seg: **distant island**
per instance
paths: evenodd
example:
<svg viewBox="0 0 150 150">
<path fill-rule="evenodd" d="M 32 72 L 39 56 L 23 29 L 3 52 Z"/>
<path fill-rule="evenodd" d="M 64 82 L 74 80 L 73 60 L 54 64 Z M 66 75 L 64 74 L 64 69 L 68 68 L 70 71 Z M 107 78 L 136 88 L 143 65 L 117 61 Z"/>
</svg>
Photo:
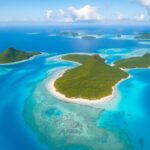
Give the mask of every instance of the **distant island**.
<svg viewBox="0 0 150 150">
<path fill-rule="evenodd" d="M 80 34 L 76 32 L 66 31 L 67 32 L 62 32 L 55 34 L 58 36 L 69 36 L 76 37 L 80 35 Z"/>
<path fill-rule="evenodd" d="M 18 50 L 13 48 L 9 48 L 5 50 L 1 53 L 0 54 L 0 63 L 3 64 L 8 63 L 12 63 L 24 60 L 26 60 L 36 55 L 42 54 L 39 52 L 27 52 L 20 50 Z"/>
<path fill-rule="evenodd" d="M 142 33 L 144 34 L 140 34 L 134 37 L 137 39 L 140 40 L 150 40 L 150 33 Z"/>
<path fill-rule="evenodd" d="M 85 35 L 81 36 L 81 39 L 96 39 L 96 36 L 90 35 Z"/>
<path fill-rule="evenodd" d="M 145 54 L 144 56 L 138 57 L 127 58 L 127 59 L 117 61 L 115 64 L 117 67 L 126 68 L 145 68 L 150 67 L 150 53 Z"/>
<path fill-rule="evenodd" d="M 69 54 L 71 55 L 66 55 L 62 57 L 62 59 L 76 62 L 81 64 L 79 66 L 72 69 L 70 69 L 64 72 L 64 74 L 57 79 L 55 80 L 54 85 L 56 92 L 58 92 L 64 95 L 65 97 L 70 98 L 80 98 L 90 100 L 97 100 L 108 96 L 112 94 L 112 87 L 114 87 L 119 81 L 128 77 L 128 73 L 121 69 L 122 68 L 128 68 L 145 67 L 149 67 L 150 65 L 150 54 L 145 54 L 144 56 L 140 57 L 131 58 L 117 61 L 114 66 L 106 65 L 105 60 L 98 55 L 87 55 L 73 54 Z"/>
<path fill-rule="evenodd" d="M 92 34 L 94 35 L 90 34 L 86 34 L 75 32 L 67 31 L 65 32 L 61 32 L 56 34 L 56 36 L 72 37 L 77 38 L 88 40 L 92 39 L 96 39 L 101 36 L 103 35 L 98 33 L 99 34 Z"/>
<path fill-rule="evenodd" d="M 118 33 L 117 38 L 121 38 L 122 36 L 123 35 L 119 34 Z"/>
</svg>

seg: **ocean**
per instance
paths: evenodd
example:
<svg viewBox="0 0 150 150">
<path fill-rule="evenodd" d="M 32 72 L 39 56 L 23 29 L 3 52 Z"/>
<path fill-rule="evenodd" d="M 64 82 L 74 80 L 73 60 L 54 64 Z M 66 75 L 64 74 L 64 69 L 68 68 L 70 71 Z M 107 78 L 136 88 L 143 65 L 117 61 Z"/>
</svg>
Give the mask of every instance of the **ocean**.
<svg viewBox="0 0 150 150">
<path fill-rule="evenodd" d="M 117 87 L 117 103 L 109 109 L 96 108 L 63 102 L 52 95 L 46 88 L 46 84 L 59 70 L 66 68 L 75 67 L 73 63 L 60 60 L 61 55 L 69 53 L 96 53 L 105 58 L 107 63 L 111 64 L 115 61 L 121 59 L 136 56 L 141 56 L 150 51 L 150 41 L 143 40 L 139 41 L 133 38 L 134 35 L 140 33 L 150 33 L 150 27 L 140 26 L 133 26 L 129 27 L 125 26 L 71 26 L 45 26 L 35 27 L 31 26 L 17 27 L 0 27 L 0 52 L 9 47 L 12 47 L 27 51 L 40 51 L 44 54 L 27 61 L 17 64 L 0 66 L 0 149 L 3 150 L 74 150 L 128 150 L 132 149 L 139 150 L 150 150 L 150 133 L 149 129 L 150 123 L 149 115 L 150 111 L 150 69 L 131 69 L 127 71 L 132 77 L 120 83 Z M 55 33 L 63 32 L 66 31 L 74 31 L 87 34 L 101 34 L 106 36 L 101 38 L 85 40 L 86 39 L 73 38 L 61 36 L 54 36 Z M 121 38 L 116 38 L 117 34 L 126 35 Z"/>
</svg>

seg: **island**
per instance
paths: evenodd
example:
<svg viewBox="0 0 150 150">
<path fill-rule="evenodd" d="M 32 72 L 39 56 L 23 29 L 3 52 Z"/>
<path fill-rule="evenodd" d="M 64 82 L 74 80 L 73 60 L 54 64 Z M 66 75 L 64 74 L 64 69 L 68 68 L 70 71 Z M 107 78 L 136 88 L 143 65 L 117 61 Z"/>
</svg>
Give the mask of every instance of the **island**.
<svg viewBox="0 0 150 150">
<path fill-rule="evenodd" d="M 82 39 L 88 40 L 92 39 L 96 39 L 101 36 L 103 35 L 99 33 L 97 34 L 91 35 L 93 34 L 86 34 L 75 32 L 68 31 L 64 32 L 56 33 L 56 36 L 70 37 Z"/>
<path fill-rule="evenodd" d="M 56 36 L 69 36 L 76 37 L 80 35 L 80 34 L 76 32 L 67 31 L 65 32 L 61 32 L 56 34 Z"/>
<path fill-rule="evenodd" d="M 122 68 L 146 68 L 150 67 L 150 53 L 146 53 L 146 54 L 140 57 L 133 57 L 117 61 L 116 63 L 115 61 L 115 66 Z"/>
<path fill-rule="evenodd" d="M 92 39 L 96 39 L 96 36 L 90 35 L 85 35 L 81 36 L 81 39 L 89 40 Z"/>
<path fill-rule="evenodd" d="M 34 56 L 41 54 L 40 52 L 27 52 L 20 50 L 18 50 L 14 48 L 9 48 L 5 50 L 1 53 L 0 54 L 0 63 L 3 64 L 8 63 L 12 63 L 20 61 L 26 60 Z"/>
<path fill-rule="evenodd" d="M 63 56 L 62 59 L 72 61 L 74 61 L 81 64 L 79 66 L 72 69 L 67 70 L 63 75 L 55 81 L 54 85 L 57 91 L 58 92 L 64 95 L 69 98 L 81 98 L 91 100 L 100 99 L 104 97 L 108 96 L 112 94 L 112 87 L 118 83 L 121 79 L 124 79 L 128 77 L 128 74 L 119 68 L 115 66 L 110 66 L 105 63 L 105 60 L 98 55 L 89 55 L 71 54 L 69 55 Z"/>
<path fill-rule="evenodd" d="M 139 57 L 135 57 L 116 61 L 113 66 L 111 66 L 105 63 L 105 59 L 104 59 L 98 55 L 73 54 L 66 55 L 62 56 L 63 61 L 64 60 L 71 61 L 75 62 L 79 64 L 77 67 L 66 70 L 66 71 L 54 81 L 53 86 L 55 90 L 55 92 L 59 95 L 61 94 L 63 97 L 75 100 L 76 99 L 82 99 L 90 101 L 101 100 L 111 96 L 114 88 L 113 87 L 122 80 L 127 78 L 130 75 L 122 68 L 146 68 L 150 66 L 150 54 L 148 53 L 143 56 Z"/>
<path fill-rule="evenodd" d="M 121 38 L 122 36 L 123 35 L 119 34 L 118 33 L 117 38 Z"/>
<path fill-rule="evenodd" d="M 142 40 L 150 40 L 150 33 L 142 33 L 144 34 L 140 34 L 136 36 L 135 35 L 135 39 Z"/>
</svg>

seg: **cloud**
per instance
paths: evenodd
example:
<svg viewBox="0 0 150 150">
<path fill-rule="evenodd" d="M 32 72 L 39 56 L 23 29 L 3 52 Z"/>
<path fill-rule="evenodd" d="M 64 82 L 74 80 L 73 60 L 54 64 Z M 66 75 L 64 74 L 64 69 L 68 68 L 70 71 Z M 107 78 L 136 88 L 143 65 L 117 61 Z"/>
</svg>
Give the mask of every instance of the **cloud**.
<svg viewBox="0 0 150 150">
<path fill-rule="evenodd" d="M 110 16 L 107 16 L 107 18 L 101 15 L 98 9 L 95 7 L 91 5 L 85 5 L 85 6 L 78 8 L 71 6 L 65 9 L 60 9 L 55 13 L 51 10 L 47 10 L 46 13 L 46 15 L 48 19 L 50 22 L 59 23 L 73 23 L 80 22 L 97 23 L 101 23 L 103 22 L 108 23 L 112 21 L 113 22 L 129 22 L 136 21 L 140 22 L 144 21 L 148 21 L 149 20 L 145 18 L 147 17 L 142 13 L 138 15 L 134 15 L 132 16 L 128 14 L 130 16 L 127 16 L 127 14 L 120 12 L 118 12 L 114 13 L 115 18 Z M 150 0 L 143 0 L 138 0 L 138 2 L 140 1 L 140 5 L 141 4 L 144 6 L 149 6 Z"/>
<path fill-rule="evenodd" d="M 116 20 L 124 22 L 124 21 L 129 22 L 134 22 L 132 21 L 137 22 L 143 22 L 148 21 L 148 19 L 145 15 L 145 14 L 142 13 L 137 15 L 131 16 L 127 16 L 124 14 L 120 12 L 117 12 L 116 14 L 115 12 Z"/>
<path fill-rule="evenodd" d="M 115 12 L 116 18 L 116 19 L 120 21 L 127 20 L 128 19 L 123 13 L 119 12 L 117 12 L 116 14 Z"/>
<path fill-rule="evenodd" d="M 47 18 L 50 19 L 53 17 L 53 11 L 51 10 L 47 10 L 46 13 Z"/>
<path fill-rule="evenodd" d="M 150 6 L 150 0 L 138 0 L 140 1 L 142 5 L 146 6 Z"/>
<path fill-rule="evenodd" d="M 64 9 L 60 9 L 59 12 L 60 17 L 59 21 L 62 22 L 73 22 L 74 21 L 72 17 L 71 18 L 70 13 L 67 13 L 69 12 L 62 10 Z"/>
<path fill-rule="evenodd" d="M 101 17 L 96 7 L 90 6 L 91 5 L 86 5 L 78 9 L 74 7 L 69 7 L 67 11 L 66 11 L 72 19 L 72 20 L 77 21 L 99 21 L 103 19 L 103 17 Z"/>
<path fill-rule="evenodd" d="M 150 19 L 150 0 L 139 0 L 139 1 L 146 9 Z"/>
<path fill-rule="evenodd" d="M 73 6 L 66 8 L 68 9 L 60 9 L 58 14 L 56 15 L 55 16 L 55 21 L 58 22 L 87 22 L 100 21 L 104 19 L 100 14 L 98 11 L 99 10 L 95 7 L 90 5 L 86 5 L 80 8 L 72 7 Z M 54 19 L 53 15 L 53 11 L 52 10 L 48 10 L 46 13 L 47 18 L 50 19 L 53 17 Z"/>
<path fill-rule="evenodd" d="M 134 16 L 134 19 L 137 21 L 142 22 L 140 21 L 145 21 L 146 19 L 145 15 L 143 14 L 141 14 L 137 16 Z"/>
</svg>

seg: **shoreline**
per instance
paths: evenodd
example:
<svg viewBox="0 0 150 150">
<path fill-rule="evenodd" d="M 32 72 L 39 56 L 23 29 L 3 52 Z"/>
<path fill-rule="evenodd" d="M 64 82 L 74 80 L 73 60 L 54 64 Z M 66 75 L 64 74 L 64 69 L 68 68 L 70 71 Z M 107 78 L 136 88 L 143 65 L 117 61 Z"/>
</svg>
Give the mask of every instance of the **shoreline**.
<svg viewBox="0 0 150 150">
<path fill-rule="evenodd" d="M 91 100 L 82 98 L 69 98 L 67 97 L 63 94 L 57 91 L 54 85 L 55 81 L 62 76 L 63 76 L 64 73 L 67 69 L 68 71 L 68 68 L 57 72 L 58 73 L 55 73 L 51 79 L 47 81 L 46 86 L 47 90 L 55 97 L 62 101 L 69 103 L 72 103 L 82 105 L 86 105 L 101 108 L 108 109 L 110 108 L 117 103 L 118 92 L 117 88 L 119 84 L 125 80 L 126 80 L 132 76 L 130 75 L 126 78 L 125 79 L 121 79 L 117 84 L 112 87 L 112 94 L 105 97 L 99 99 L 95 99 Z"/>
<path fill-rule="evenodd" d="M 40 52 L 42 53 L 31 57 L 27 59 L 14 62 L 8 63 L 0 63 L 0 66 L 5 66 L 18 64 L 26 62 L 34 59 L 35 58 L 46 55 L 46 53 L 42 52 Z"/>
</svg>

